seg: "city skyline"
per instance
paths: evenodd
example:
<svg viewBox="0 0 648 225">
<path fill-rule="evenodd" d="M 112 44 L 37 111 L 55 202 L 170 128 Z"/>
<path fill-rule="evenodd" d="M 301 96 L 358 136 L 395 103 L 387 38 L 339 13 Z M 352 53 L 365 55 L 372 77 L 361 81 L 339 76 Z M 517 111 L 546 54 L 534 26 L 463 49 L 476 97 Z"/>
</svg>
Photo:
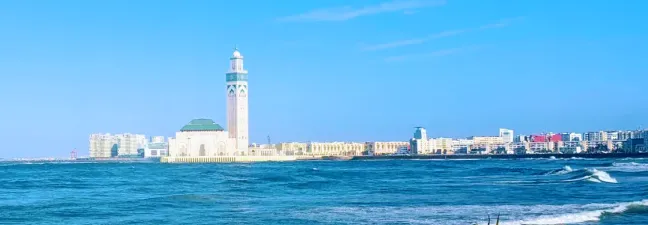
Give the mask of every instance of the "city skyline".
<svg viewBox="0 0 648 225">
<path fill-rule="evenodd" d="M 414 126 L 426 127 L 431 137 L 464 137 L 474 135 L 491 135 L 500 127 L 512 128 L 518 134 L 549 132 L 584 132 L 598 130 L 633 130 L 648 122 L 645 89 L 648 80 L 644 75 L 648 69 L 641 63 L 648 49 L 646 31 L 633 28 L 641 26 L 641 8 L 647 4 L 636 0 L 614 5 L 603 1 L 587 1 L 588 13 L 579 11 L 580 2 L 556 3 L 502 1 L 494 2 L 427 1 L 300 2 L 289 7 L 274 7 L 263 2 L 221 2 L 197 1 L 190 5 L 167 1 L 150 8 L 154 1 L 97 3 L 74 1 L 32 4 L 19 1 L 0 2 L 0 28 L 8 34 L 0 39 L 0 74 L 9 74 L 8 79 L 0 85 L 0 102 L 7 108 L 0 113 L 1 135 L 6 147 L 0 150 L 0 157 L 66 156 L 74 148 L 83 153 L 90 133 L 139 133 L 154 136 L 170 136 L 192 118 L 213 118 L 218 124 L 226 124 L 223 74 L 227 65 L 228 54 L 236 44 L 246 53 L 246 65 L 255 75 L 250 96 L 250 142 L 264 143 L 269 134 L 275 142 L 300 141 L 379 141 L 408 140 Z M 605 17 L 591 12 L 606 12 Z"/>
</svg>

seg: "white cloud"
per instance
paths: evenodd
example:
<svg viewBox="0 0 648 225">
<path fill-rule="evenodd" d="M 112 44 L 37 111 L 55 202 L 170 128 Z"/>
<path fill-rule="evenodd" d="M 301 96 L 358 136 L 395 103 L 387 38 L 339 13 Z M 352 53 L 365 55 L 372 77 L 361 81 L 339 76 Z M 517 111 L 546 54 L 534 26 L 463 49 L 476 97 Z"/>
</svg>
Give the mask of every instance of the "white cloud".
<svg viewBox="0 0 648 225">
<path fill-rule="evenodd" d="M 521 19 L 523 17 L 516 17 L 518 18 L 504 19 L 496 23 L 488 24 L 481 26 L 477 28 L 450 30 L 446 31 L 426 36 L 428 37 L 413 39 L 401 40 L 385 43 L 368 46 L 363 48 L 364 51 L 373 51 L 393 48 L 411 45 L 422 44 L 429 41 L 434 39 L 453 36 L 468 32 L 497 28 L 505 27 L 510 25 L 514 21 Z"/>
<path fill-rule="evenodd" d="M 349 6 L 336 8 L 320 9 L 313 10 L 305 13 L 280 18 L 277 20 L 286 22 L 291 21 L 344 21 L 358 17 L 383 13 L 417 9 L 427 7 L 437 6 L 445 4 L 445 0 L 410 0 L 408 1 L 397 1 L 387 2 L 376 5 L 367 6 L 360 8 L 353 8 Z"/>
</svg>

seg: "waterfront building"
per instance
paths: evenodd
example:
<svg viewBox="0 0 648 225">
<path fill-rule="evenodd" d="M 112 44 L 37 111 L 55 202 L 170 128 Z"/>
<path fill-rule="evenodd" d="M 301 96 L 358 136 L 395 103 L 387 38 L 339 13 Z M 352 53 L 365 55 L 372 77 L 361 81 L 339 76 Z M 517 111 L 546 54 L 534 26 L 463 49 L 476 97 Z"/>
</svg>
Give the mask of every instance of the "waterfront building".
<svg viewBox="0 0 648 225">
<path fill-rule="evenodd" d="M 561 141 L 569 142 L 573 142 L 574 141 L 578 142 L 583 140 L 583 138 L 582 134 L 578 133 L 570 132 L 572 133 L 561 133 Z"/>
<path fill-rule="evenodd" d="M 238 152 L 238 155 L 244 155 L 248 150 L 248 114 L 248 71 L 244 69 L 243 62 L 243 57 L 239 51 L 236 48 L 230 59 L 230 66 L 229 70 L 226 74 L 227 106 L 227 122 L 229 137 L 235 140 L 234 146 Z"/>
<path fill-rule="evenodd" d="M 618 140 L 622 141 L 626 141 L 626 140 L 634 138 L 634 132 L 630 131 L 619 131 L 618 134 Z"/>
<path fill-rule="evenodd" d="M 308 149 L 308 143 L 292 142 L 287 142 L 285 143 L 280 143 L 276 145 L 276 148 L 279 153 L 285 155 L 305 155 Z"/>
<path fill-rule="evenodd" d="M 577 154 L 583 152 L 583 149 L 580 142 L 576 141 L 566 141 L 568 142 L 563 142 L 558 146 L 558 150 L 560 153 L 567 154 Z"/>
<path fill-rule="evenodd" d="M 409 147 L 409 142 L 366 142 L 367 149 L 367 153 L 370 155 L 387 155 L 396 154 L 400 149 Z"/>
<path fill-rule="evenodd" d="M 107 158 L 117 156 L 118 143 L 116 137 L 110 134 L 91 134 L 89 138 L 89 156 L 92 158 Z"/>
<path fill-rule="evenodd" d="M 517 135 L 516 137 L 515 135 L 514 142 L 529 142 L 530 140 L 528 136 L 524 135 Z"/>
<path fill-rule="evenodd" d="M 228 131 L 225 131 L 221 126 L 210 119 L 196 119 L 191 121 L 178 132 L 174 138 L 169 138 L 169 156 L 174 157 L 192 157 L 215 156 L 241 156 L 251 154 L 248 150 L 249 146 L 248 133 L 248 71 L 244 69 L 243 62 L 243 56 L 236 48 L 230 58 L 230 65 L 226 74 L 227 120 Z"/>
<path fill-rule="evenodd" d="M 554 143 L 562 141 L 562 136 L 561 134 L 557 134 L 549 133 L 547 136 L 547 141 L 550 142 L 554 142 Z"/>
<path fill-rule="evenodd" d="M 606 131 L 607 136 L 607 140 L 614 141 L 619 140 L 619 132 L 617 131 Z"/>
<path fill-rule="evenodd" d="M 538 135 L 531 135 L 530 137 L 530 141 L 533 142 L 546 142 L 547 140 L 547 138 L 545 134 L 540 134 Z"/>
<path fill-rule="evenodd" d="M 117 140 L 118 148 L 118 156 L 139 156 L 147 143 L 146 137 L 145 135 L 137 134 L 123 133 L 125 134 L 119 134 L 115 135 Z"/>
<path fill-rule="evenodd" d="M 529 150 L 533 153 L 542 153 L 553 152 L 554 148 L 554 143 L 550 142 L 532 142 L 530 143 L 529 144 Z"/>
<path fill-rule="evenodd" d="M 466 148 L 466 150 L 473 144 L 473 140 L 464 139 L 460 139 L 454 140 L 451 138 L 430 138 L 428 141 L 428 147 L 430 154 L 454 154 L 458 149 L 461 153 L 461 148 Z"/>
<path fill-rule="evenodd" d="M 351 142 L 310 142 L 308 146 L 307 154 L 315 156 L 357 156 L 361 155 L 366 149 L 365 143 Z"/>
<path fill-rule="evenodd" d="M 230 137 L 226 131 L 221 126 L 210 119 L 194 119 L 180 129 L 176 134 L 174 138 L 169 138 L 169 156 L 174 157 L 186 157 L 209 156 L 227 156 L 238 155 L 239 152 L 235 145 L 236 141 L 235 139 Z"/>
<path fill-rule="evenodd" d="M 510 129 L 500 128 L 499 131 L 499 137 L 501 137 L 502 138 L 504 143 L 509 143 L 514 142 L 514 131 Z"/>
<path fill-rule="evenodd" d="M 144 158 L 156 158 L 163 157 L 168 155 L 168 143 L 164 142 L 153 142 L 146 144 L 146 145 L 144 149 Z M 160 140 L 155 140 L 158 141 Z"/>
<path fill-rule="evenodd" d="M 428 141 L 426 129 L 422 127 L 416 127 L 413 137 L 410 141 L 410 146 L 411 154 L 424 154 L 428 153 Z"/>
<path fill-rule="evenodd" d="M 259 144 L 253 143 L 248 147 L 250 156 L 269 156 L 280 155 L 274 145 L 270 144 Z"/>
<path fill-rule="evenodd" d="M 468 139 L 473 140 L 474 144 L 479 145 L 501 144 L 505 143 L 503 138 L 498 136 L 473 136 L 468 138 Z"/>
<path fill-rule="evenodd" d="M 151 136 L 150 143 L 164 143 L 166 142 L 166 138 L 163 136 L 153 136 L 152 138 Z"/>
<path fill-rule="evenodd" d="M 603 131 L 598 131 L 596 132 L 588 132 L 584 134 L 584 140 L 589 141 L 595 141 L 593 142 L 602 141 L 607 141 L 608 135 L 607 137 L 607 132 Z"/>
</svg>

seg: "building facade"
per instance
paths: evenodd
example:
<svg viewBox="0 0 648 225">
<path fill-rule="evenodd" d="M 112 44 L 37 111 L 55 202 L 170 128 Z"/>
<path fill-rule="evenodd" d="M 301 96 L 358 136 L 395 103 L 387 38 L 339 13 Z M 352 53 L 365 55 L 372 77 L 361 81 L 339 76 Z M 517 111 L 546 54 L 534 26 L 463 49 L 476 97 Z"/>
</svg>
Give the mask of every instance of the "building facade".
<svg viewBox="0 0 648 225">
<path fill-rule="evenodd" d="M 136 134 L 132 134 L 126 133 L 124 134 L 117 134 L 116 136 L 118 144 L 118 156 L 136 156 L 140 155 L 140 151 L 143 151 L 147 143 L 146 135 Z"/>
<path fill-rule="evenodd" d="M 118 143 L 116 137 L 110 134 L 92 134 L 89 138 L 89 156 L 92 158 L 107 158 L 117 156 Z"/>
<path fill-rule="evenodd" d="M 174 157 L 191 157 L 214 156 L 229 156 L 238 155 L 239 152 L 235 145 L 236 141 L 235 139 L 230 137 L 226 131 L 219 125 L 210 119 L 194 119 L 184 126 L 180 131 L 176 133 L 175 138 L 169 138 L 169 156 Z"/>
<path fill-rule="evenodd" d="M 366 145 L 368 154 L 375 155 L 389 155 L 396 154 L 400 149 L 409 147 L 409 142 L 367 142 Z"/>
<path fill-rule="evenodd" d="M 499 131 L 499 137 L 502 137 L 504 143 L 509 143 L 514 142 L 514 131 L 510 129 L 500 128 Z"/>
<path fill-rule="evenodd" d="M 292 142 L 283 142 L 285 143 L 280 143 L 276 145 L 276 148 L 279 153 L 283 155 L 305 155 L 308 149 L 308 143 Z"/>
<path fill-rule="evenodd" d="M 474 136 L 469 138 L 467 138 L 474 142 L 474 144 L 479 145 L 501 144 L 505 143 L 503 138 L 498 136 Z"/>
<path fill-rule="evenodd" d="M 365 143 L 351 142 L 310 142 L 308 146 L 307 154 L 315 156 L 357 156 L 361 155 L 366 149 Z"/>
<path fill-rule="evenodd" d="M 164 142 L 150 142 L 152 143 L 148 143 L 144 149 L 144 157 L 147 158 L 157 158 L 165 156 L 168 156 L 168 143 Z"/>
<path fill-rule="evenodd" d="M 410 154 L 425 154 L 429 153 L 429 147 L 426 129 L 422 127 L 416 127 L 416 129 L 413 135 L 413 137 L 410 141 Z"/>
</svg>

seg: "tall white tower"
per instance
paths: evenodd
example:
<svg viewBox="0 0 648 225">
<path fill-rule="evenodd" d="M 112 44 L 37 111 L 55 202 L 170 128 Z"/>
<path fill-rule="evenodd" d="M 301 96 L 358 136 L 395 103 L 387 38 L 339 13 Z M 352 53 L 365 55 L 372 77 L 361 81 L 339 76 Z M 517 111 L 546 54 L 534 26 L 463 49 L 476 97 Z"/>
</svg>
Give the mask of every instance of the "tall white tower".
<svg viewBox="0 0 648 225">
<path fill-rule="evenodd" d="M 230 68 L 226 74 L 227 90 L 227 124 L 229 137 L 236 140 L 236 155 L 242 155 L 247 153 L 249 140 L 248 139 L 248 75 L 243 66 L 243 57 L 236 47 L 230 59 Z"/>
</svg>

